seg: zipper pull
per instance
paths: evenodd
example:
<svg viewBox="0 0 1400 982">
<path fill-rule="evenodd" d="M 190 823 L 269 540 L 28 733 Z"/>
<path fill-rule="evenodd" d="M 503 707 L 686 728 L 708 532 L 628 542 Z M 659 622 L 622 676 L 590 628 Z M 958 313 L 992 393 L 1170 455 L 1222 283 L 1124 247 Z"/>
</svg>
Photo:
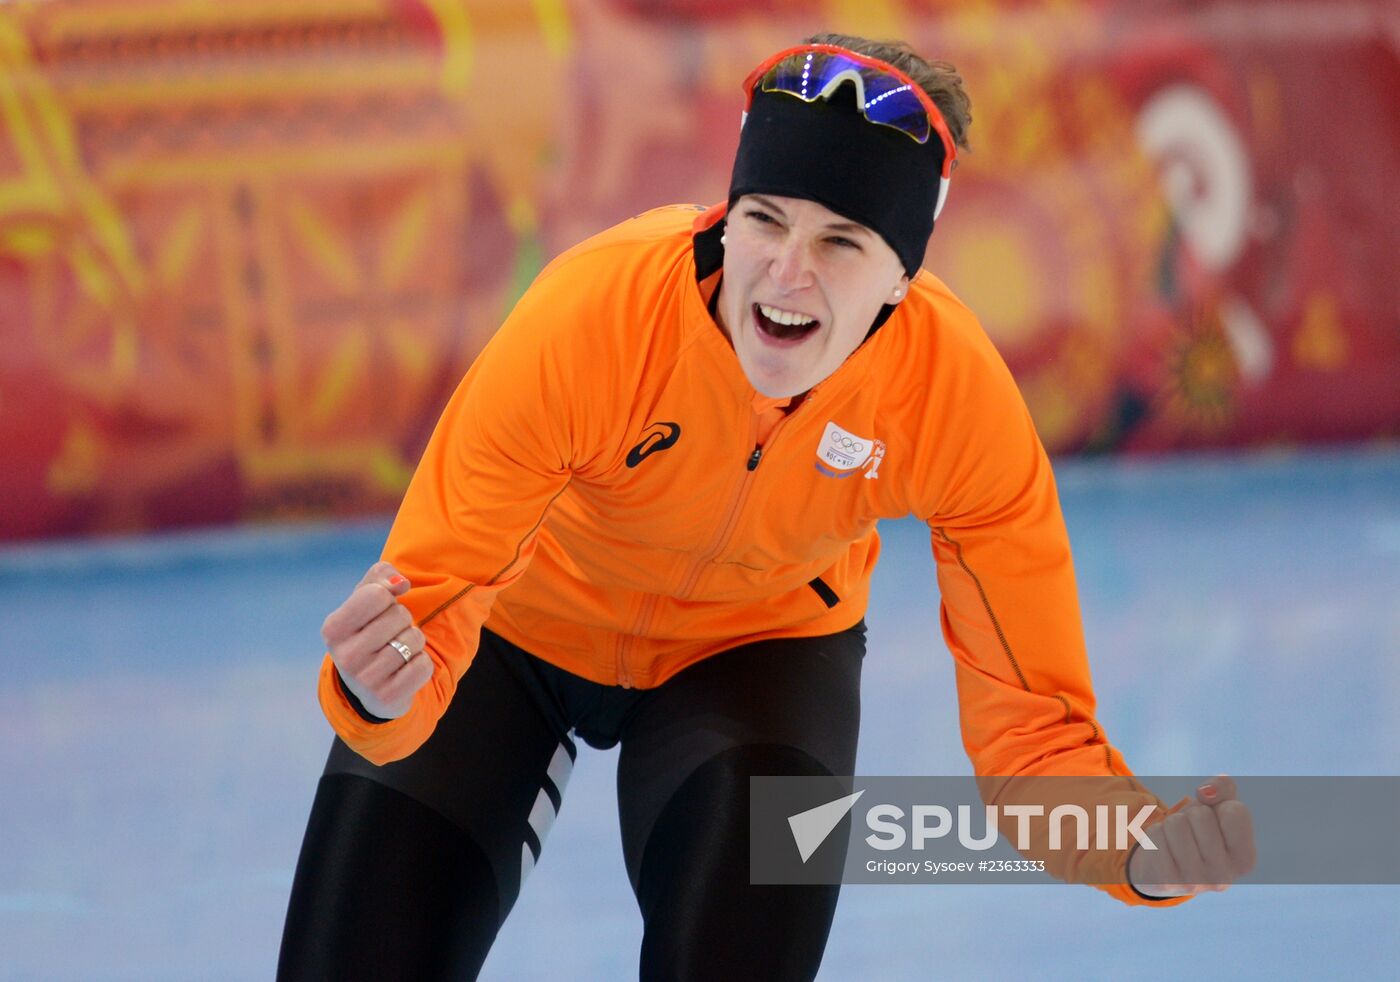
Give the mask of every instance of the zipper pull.
<svg viewBox="0 0 1400 982">
<path fill-rule="evenodd" d="M 762 452 L 762 446 L 756 445 L 747 462 L 747 470 L 753 472 L 759 464 Z"/>
</svg>

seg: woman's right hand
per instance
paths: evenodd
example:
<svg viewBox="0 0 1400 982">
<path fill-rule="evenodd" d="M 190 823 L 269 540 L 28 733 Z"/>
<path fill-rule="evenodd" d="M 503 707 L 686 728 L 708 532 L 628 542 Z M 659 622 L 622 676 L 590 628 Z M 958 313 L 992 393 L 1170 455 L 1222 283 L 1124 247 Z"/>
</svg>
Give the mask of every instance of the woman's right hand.
<svg viewBox="0 0 1400 982">
<path fill-rule="evenodd" d="M 425 635 L 413 622 L 412 613 L 396 599 L 412 586 L 390 563 L 381 561 L 371 567 L 344 603 L 324 619 L 321 634 L 346 688 L 355 695 L 368 713 L 383 719 L 399 718 L 409 710 L 415 693 L 431 679 L 435 668 L 432 659 L 424 654 Z M 392 640 L 405 647 L 406 652 L 390 644 Z"/>
</svg>

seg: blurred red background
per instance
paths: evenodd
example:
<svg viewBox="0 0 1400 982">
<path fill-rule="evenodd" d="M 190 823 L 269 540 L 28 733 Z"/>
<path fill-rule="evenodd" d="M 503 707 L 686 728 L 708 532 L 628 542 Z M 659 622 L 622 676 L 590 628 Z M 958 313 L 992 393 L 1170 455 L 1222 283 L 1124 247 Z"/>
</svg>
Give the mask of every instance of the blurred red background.
<svg viewBox="0 0 1400 982">
<path fill-rule="evenodd" d="M 1389 2 L 808 2 L 361 0 L 291 4 L 54 0 L 0 5 L 0 458 L 4 463 L 0 540 L 306 515 L 347 515 L 393 509 L 448 392 L 544 261 L 581 238 L 658 203 L 721 200 L 737 136 L 741 79 L 762 57 L 819 29 L 900 38 L 962 70 L 974 103 L 973 152 L 964 156 L 926 263 L 975 309 L 1009 361 L 1051 452 L 1106 452 L 1395 439 L 1400 429 L 1400 8 Z"/>
</svg>

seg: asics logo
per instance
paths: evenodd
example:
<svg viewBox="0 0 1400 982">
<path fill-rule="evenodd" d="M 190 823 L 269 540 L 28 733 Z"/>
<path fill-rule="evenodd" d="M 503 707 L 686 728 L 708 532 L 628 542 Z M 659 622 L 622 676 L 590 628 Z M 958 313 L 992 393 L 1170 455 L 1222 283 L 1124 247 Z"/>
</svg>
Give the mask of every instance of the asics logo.
<svg viewBox="0 0 1400 982">
<path fill-rule="evenodd" d="M 626 458 L 626 465 L 629 469 L 637 466 L 650 454 L 668 449 L 676 443 L 681 433 L 681 427 L 676 422 L 655 422 L 649 425 L 642 440 L 630 450 Z"/>
</svg>

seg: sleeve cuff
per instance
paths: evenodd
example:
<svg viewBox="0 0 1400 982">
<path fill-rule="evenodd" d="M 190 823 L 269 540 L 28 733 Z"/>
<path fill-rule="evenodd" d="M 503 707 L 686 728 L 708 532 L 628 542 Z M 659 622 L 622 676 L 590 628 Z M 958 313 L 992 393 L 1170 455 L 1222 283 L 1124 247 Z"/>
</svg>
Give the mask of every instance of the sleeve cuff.
<svg viewBox="0 0 1400 982">
<path fill-rule="evenodd" d="M 1140 847 L 1139 843 L 1134 843 L 1128 854 L 1123 870 L 1125 884 L 1135 896 L 1148 903 L 1156 905 L 1176 904 L 1190 899 L 1189 895 L 1175 896 L 1160 896 L 1147 894 L 1140 890 L 1132 881 L 1129 871 L 1132 857 Z"/>
</svg>

